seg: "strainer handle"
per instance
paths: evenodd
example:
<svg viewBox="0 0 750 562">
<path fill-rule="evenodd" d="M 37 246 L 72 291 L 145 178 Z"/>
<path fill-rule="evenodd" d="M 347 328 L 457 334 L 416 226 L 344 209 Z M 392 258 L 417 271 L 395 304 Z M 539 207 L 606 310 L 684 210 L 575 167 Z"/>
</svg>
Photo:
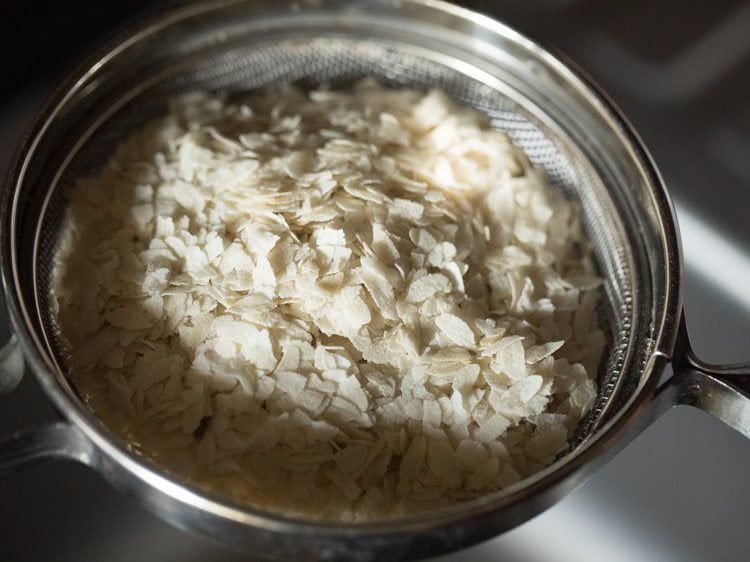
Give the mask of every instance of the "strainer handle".
<svg viewBox="0 0 750 562">
<path fill-rule="evenodd" d="M 750 363 L 723 365 L 710 364 L 699 359 L 695 354 L 690 343 L 683 313 L 673 360 L 675 379 L 678 385 L 677 400 L 679 404 L 691 405 L 705 411 L 750 438 Z"/>
<path fill-rule="evenodd" d="M 54 422 L 17 432 L 0 440 L 0 476 L 52 459 L 66 459 L 79 461 L 91 465 L 95 450 L 92 443 L 72 424 L 65 422 Z M 15 334 L 0 350 L 0 394 L 9 393 L 16 387 L 23 377 L 25 367 L 23 355 Z"/>
<path fill-rule="evenodd" d="M 24 360 L 15 333 L 4 346 L 0 350 L 0 394 L 6 394 L 12 391 L 20 382 L 24 373 Z"/>
<path fill-rule="evenodd" d="M 47 460 L 60 459 L 74 460 L 88 465 L 92 464 L 95 452 L 94 445 L 72 424 L 65 422 L 57 422 L 37 427 L 18 432 L 0 441 L 0 476 L 18 471 Z"/>
</svg>

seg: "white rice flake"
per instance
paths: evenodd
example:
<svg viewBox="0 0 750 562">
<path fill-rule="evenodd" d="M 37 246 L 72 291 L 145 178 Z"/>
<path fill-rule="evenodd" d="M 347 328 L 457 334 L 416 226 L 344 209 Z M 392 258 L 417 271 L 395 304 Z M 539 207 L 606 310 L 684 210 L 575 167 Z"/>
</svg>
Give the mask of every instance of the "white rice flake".
<svg viewBox="0 0 750 562">
<path fill-rule="evenodd" d="M 407 302 L 420 303 L 430 298 L 437 293 L 448 293 L 451 289 L 451 284 L 446 276 L 440 274 L 427 274 L 416 279 L 410 285 L 406 297 Z"/>
<path fill-rule="evenodd" d="M 476 342 L 474 333 L 466 322 L 457 316 L 449 313 L 445 313 L 435 317 L 435 322 L 438 327 L 451 341 L 460 346 L 469 348 L 474 347 Z"/>
<path fill-rule="evenodd" d="M 253 289 L 259 294 L 272 298 L 275 296 L 276 284 L 276 279 L 275 274 L 268 260 L 265 256 L 261 256 L 257 261 L 253 274 Z"/>
<path fill-rule="evenodd" d="M 455 452 L 447 439 L 430 439 L 427 451 L 427 463 L 430 469 L 438 478 L 443 487 L 447 489 L 459 488 L 462 482 L 461 469 L 461 465 L 456 457 Z"/>
<path fill-rule="evenodd" d="M 424 206 L 419 203 L 405 199 L 397 198 L 392 203 L 388 210 L 391 216 L 409 221 L 415 223 L 421 219 L 424 213 Z"/>
</svg>

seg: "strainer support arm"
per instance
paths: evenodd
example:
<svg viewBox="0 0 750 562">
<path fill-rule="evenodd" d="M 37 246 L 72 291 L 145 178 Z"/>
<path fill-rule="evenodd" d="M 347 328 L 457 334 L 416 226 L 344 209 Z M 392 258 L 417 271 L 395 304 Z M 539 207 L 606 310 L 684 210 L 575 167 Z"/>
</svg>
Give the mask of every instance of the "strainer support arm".
<svg viewBox="0 0 750 562">
<path fill-rule="evenodd" d="M 750 363 L 745 363 L 726 365 L 718 365 L 705 362 L 698 358 L 691 347 L 683 315 L 675 351 L 674 367 L 675 373 L 674 381 L 680 386 L 677 399 L 680 404 L 690 405 L 705 411 L 750 438 Z"/>
</svg>

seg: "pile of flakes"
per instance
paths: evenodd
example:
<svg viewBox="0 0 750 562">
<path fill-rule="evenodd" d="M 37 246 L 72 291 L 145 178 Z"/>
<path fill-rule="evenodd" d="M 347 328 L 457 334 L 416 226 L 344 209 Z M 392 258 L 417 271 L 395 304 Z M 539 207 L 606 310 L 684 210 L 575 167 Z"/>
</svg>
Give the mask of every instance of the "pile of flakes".
<svg viewBox="0 0 750 562">
<path fill-rule="evenodd" d="M 502 133 L 491 130 L 484 116 L 449 100 L 442 92 L 389 89 L 365 80 L 348 91 L 300 91 L 292 87 L 232 100 L 200 92 L 172 100 L 168 114 L 125 140 L 98 176 L 79 179 L 70 196 L 70 222 L 57 254 L 53 293 L 59 330 L 67 348 L 69 373 L 99 416 L 129 442 L 177 476 L 262 509 L 344 521 L 376 518 L 429 509 L 481 495 L 515 483 L 555 460 L 596 397 L 595 376 L 605 340 L 596 315 L 599 282 L 574 204 L 545 184 L 545 177 Z"/>
</svg>

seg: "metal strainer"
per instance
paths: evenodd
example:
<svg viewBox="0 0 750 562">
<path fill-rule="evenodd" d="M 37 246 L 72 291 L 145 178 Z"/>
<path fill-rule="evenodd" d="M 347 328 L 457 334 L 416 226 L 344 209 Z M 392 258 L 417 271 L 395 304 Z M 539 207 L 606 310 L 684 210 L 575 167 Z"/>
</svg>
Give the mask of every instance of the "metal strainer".
<svg viewBox="0 0 750 562">
<path fill-rule="evenodd" d="M 487 17 L 434 0 L 308 0 L 295 2 L 226 0 L 201 2 L 164 14 L 112 43 L 55 92 L 17 153 L 2 192 L 2 272 L 7 305 L 16 335 L 1 353 L 0 389 L 11 388 L 24 369 L 19 350 L 66 421 L 12 436 L 0 444 L 0 474 L 46 458 L 71 458 L 92 466 L 116 487 L 139 498 L 149 508 L 173 524 L 239 550 L 285 559 L 385 559 L 419 557 L 460 548 L 507 530 L 543 510 L 580 483 L 595 468 L 671 405 L 690 404 L 703 408 L 750 436 L 749 366 L 709 367 L 693 356 L 681 318 L 681 260 L 675 221 L 666 190 L 640 141 L 609 101 L 584 77 L 528 39 Z M 610 342 L 598 378 L 599 394 L 593 411 L 582 421 L 569 450 L 545 470 L 509 489 L 449 508 L 398 519 L 360 524 L 331 524 L 284 517 L 248 508 L 174 481 L 158 466 L 139 456 L 95 418 L 68 380 L 48 301 L 52 259 L 66 215 L 66 193 L 75 178 L 99 170 L 120 140 L 164 110 L 166 98 L 192 90 L 246 91 L 291 81 L 307 88 L 325 83 L 341 89 L 364 77 L 373 77 L 384 84 L 424 89 L 439 87 L 456 99 L 488 114 L 493 127 L 507 132 L 535 164 L 544 167 L 553 185 L 581 204 L 585 229 L 605 281 L 601 319 Z M 675 375 L 660 386 L 659 376 L 671 360 Z"/>
</svg>

